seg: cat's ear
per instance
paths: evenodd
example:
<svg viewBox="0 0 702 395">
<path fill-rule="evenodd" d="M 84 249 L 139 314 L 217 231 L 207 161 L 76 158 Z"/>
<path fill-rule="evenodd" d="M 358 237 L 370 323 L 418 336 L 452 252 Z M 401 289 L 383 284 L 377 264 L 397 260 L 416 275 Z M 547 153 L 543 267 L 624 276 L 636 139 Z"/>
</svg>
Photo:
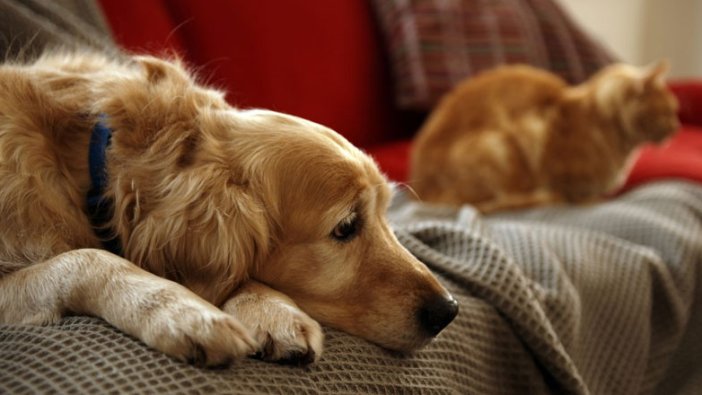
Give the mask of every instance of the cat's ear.
<svg viewBox="0 0 702 395">
<path fill-rule="evenodd" d="M 663 86 L 665 82 L 665 79 L 670 69 L 670 63 L 667 59 L 663 59 L 644 68 L 644 81 L 645 85 L 652 86 Z"/>
</svg>

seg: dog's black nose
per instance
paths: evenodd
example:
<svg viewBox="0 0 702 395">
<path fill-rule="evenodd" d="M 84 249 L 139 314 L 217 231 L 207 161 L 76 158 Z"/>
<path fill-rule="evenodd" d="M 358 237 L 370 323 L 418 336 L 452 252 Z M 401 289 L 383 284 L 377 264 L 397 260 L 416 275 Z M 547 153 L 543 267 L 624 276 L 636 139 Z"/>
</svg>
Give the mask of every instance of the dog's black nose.
<svg viewBox="0 0 702 395">
<path fill-rule="evenodd" d="M 419 311 L 419 315 L 418 316 L 420 324 L 424 330 L 432 336 L 436 335 L 450 323 L 454 319 L 458 312 L 458 304 L 456 300 L 452 298 L 436 297 L 428 301 L 424 305 Z"/>
</svg>

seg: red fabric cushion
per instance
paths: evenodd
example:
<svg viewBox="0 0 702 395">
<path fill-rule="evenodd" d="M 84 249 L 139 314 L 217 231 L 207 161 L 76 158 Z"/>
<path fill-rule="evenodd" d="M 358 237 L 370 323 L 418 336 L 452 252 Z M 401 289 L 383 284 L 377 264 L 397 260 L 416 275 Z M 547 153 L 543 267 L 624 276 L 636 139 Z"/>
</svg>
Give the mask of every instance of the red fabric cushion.
<svg viewBox="0 0 702 395">
<path fill-rule="evenodd" d="M 639 155 L 623 189 L 627 190 L 644 183 L 666 178 L 679 178 L 702 182 L 702 127 L 685 125 L 669 142 L 662 146 L 647 145 L 640 150 Z"/>
<path fill-rule="evenodd" d="M 233 104 L 244 107 L 261 107 L 297 115 L 332 127 L 358 146 L 365 147 L 387 141 L 404 134 L 392 101 L 389 78 L 370 6 L 366 1 L 307 0 L 303 1 L 251 0 L 101 0 L 118 42 L 129 49 L 158 49 L 162 47 L 181 49 L 186 59 L 198 67 L 205 79 L 226 89 Z"/>
<path fill-rule="evenodd" d="M 169 13 L 163 2 L 159 1 L 127 0 L 99 0 L 111 27 L 115 40 L 127 49 L 136 52 L 155 52 L 159 53 L 174 51 L 178 53 L 183 53 L 184 49 L 176 23 Z"/>
<path fill-rule="evenodd" d="M 411 140 L 407 139 L 384 145 L 371 148 L 366 152 L 374 158 L 381 169 L 391 180 L 402 182 L 406 182 L 408 177 L 410 148 L 412 143 Z"/>
<path fill-rule="evenodd" d="M 698 126 L 702 126 L 702 81 L 696 80 L 690 80 L 688 81 L 675 81 L 670 83 L 669 86 L 672 91 L 677 97 L 680 103 L 679 115 L 682 122 Z"/>
</svg>

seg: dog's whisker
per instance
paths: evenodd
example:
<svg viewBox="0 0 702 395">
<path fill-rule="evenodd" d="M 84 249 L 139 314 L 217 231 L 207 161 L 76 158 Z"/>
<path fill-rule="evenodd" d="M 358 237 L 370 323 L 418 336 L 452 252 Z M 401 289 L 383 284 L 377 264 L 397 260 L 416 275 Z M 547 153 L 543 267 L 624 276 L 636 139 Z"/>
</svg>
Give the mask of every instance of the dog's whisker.
<svg viewBox="0 0 702 395">
<path fill-rule="evenodd" d="M 401 188 L 408 190 L 417 201 L 422 201 L 422 200 L 418 194 L 415 190 L 415 189 L 409 184 L 415 182 L 413 181 L 404 182 L 396 181 L 392 181 L 391 184 L 398 189 Z"/>
<path fill-rule="evenodd" d="M 404 188 L 410 192 L 415 199 L 416 200 L 421 202 L 422 200 L 421 198 L 415 190 L 409 183 L 401 182 L 402 183 L 398 183 L 398 185 Z"/>
<path fill-rule="evenodd" d="M 183 28 L 194 20 L 194 17 L 191 17 L 187 18 L 177 25 L 172 29 L 171 30 L 166 37 L 165 42 L 169 42 L 177 32 Z"/>
</svg>

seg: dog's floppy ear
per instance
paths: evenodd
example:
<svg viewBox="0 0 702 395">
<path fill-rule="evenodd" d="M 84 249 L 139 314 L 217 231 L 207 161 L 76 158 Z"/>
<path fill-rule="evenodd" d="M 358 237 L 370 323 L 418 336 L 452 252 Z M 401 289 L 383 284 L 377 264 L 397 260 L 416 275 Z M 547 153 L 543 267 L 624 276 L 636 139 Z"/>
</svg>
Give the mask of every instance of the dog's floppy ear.
<svg viewBox="0 0 702 395">
<path fill-rule="evenodd" d="M 158 83 L 166 77 L 168 67 L 164 62 L 152 57 L 144 56 L 136 57 L 134 61 L 138 62 L 143 69 L 145 73 L 147 80 L 151 83 Z"/>
<path fill-rule="evenodd" d="M 104 114 L 107 125 L 117 133 L 121 134 L 120 143 L 124 149 L 131 149 L 137 154 L 148 148 L 163 129 L 177 124 L 180 129 L 188 129 L 198 114 L 198 106 L 203 106 L 204 100 L 198 96 L 194 83 L 180 64 L 148 56 L 134 57 L 135 67 L 131 69 L 132 73 L 126 75 L 121 78 L 114 78 L 105 81 L 101 88 L 105 90 L 104 94 L 98 94 L 99 99 L 95 105 L 95 113 Z"/>
<path fill-rule="evenodd" d="M 122 204 L 115 212 L 116 229 L 121 229 L 125 257 L 155 273 L 183 284 L 204 298 L 214 303 L 220 303 L 244 280 L 255 266 L 268 253 L 270 235 L 267 215 L 262 205 L 249 191 L 247 185 L 234 183 L 228 179 L 227 170 L 210 166 L 200 166 L 199 168 L 181 172 L 157 185 L 147 186 L 138 191 L 130 191 L 123 196 Z"/>
</svg>

